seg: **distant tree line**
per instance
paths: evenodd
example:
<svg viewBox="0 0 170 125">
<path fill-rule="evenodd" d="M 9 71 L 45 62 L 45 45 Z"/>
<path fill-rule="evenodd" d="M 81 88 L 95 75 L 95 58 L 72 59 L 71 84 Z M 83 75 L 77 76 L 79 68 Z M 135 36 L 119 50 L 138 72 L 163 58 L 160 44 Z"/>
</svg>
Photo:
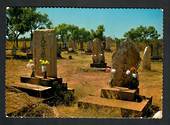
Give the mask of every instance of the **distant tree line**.
<svg viewBox="0 0 170 125">
<path fill-rule="evenodd" d="M 36 8 L 27 7 L 23 8 L 17 7 L 11 7 L 6 10 L 7 24 L 7 39 L 15 41 L 14 42 L 15 47 L 18 47 L 18 42 L 19 36 L 26 34 L 24 33 L 28 33 L 30 34 L 30 38 L 23 38 L 26 39 L 30 39 L 32 42 L 33 32 L 37 29 L 54 28 L 56 33 L 56 38 L 57 38 L 59 42 L 60 40 L 65 48 L 66 48 L 69 42 L 73 42 L 80 45 L 80 48 L 83 49 L 83 43 L 86 42 L 91 41 L 95 38 L 99 38 L 101 41 L 105 41 L 106 37 L 107 36 L 104 36 L 105 29 L 104 25 L 99 25 L 96 30 L 93 29 L 89 30 L 75 25 L 67 24 L 63 23 L 56 26 L 53 26 L 52 22 L 49 19 L 47 14 L 43 14 L 39 12 L 38 12 Z M 138 26 L 140 27 L 133 28 L 128 31 L 128 32 L 124 33 L 124 38 L 115 38 L 112 40 L 119 43 L 125 39 L 130 39 L 135 42 L 143 42 L 147 44 L 149 44 L 151 41 L 158 40 L 160 36 L 155 28 L 156 27 L 151 26 L 145 27 L 147 26 Z"/>
</svg>

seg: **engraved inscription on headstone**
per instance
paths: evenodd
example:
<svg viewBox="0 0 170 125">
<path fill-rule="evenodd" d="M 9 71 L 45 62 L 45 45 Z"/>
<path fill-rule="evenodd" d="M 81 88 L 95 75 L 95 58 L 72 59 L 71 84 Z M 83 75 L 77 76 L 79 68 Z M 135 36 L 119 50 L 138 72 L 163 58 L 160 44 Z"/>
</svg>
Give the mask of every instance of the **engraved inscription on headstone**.
<svg viewBox="0 0 170 125">
<path fill-rule="evenodd" d="M 33 35 L 33 57 L 35 65 L 35 71 L 36 75 L 41 76 L 39 75 L 43 75 L 42 74 L 40 67 L 40 63 L 39 60 L 41 59 L 45 59 L 49 61 L 49 64 L 47 66 L 47 76 L 52 77 L 57 77 L 57 73 L 56 60 L 56 41 L 55 34 L 54 30 L 50 29 L 43 29 L 39 30 L 36 30 Z"/>
</svg>

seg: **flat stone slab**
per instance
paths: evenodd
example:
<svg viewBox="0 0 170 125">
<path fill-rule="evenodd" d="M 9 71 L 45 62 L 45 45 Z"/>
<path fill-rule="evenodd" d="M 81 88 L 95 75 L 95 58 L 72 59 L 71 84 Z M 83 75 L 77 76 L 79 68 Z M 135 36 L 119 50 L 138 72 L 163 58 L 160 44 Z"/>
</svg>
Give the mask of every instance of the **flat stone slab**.
<svg viewBox="0 0 170 125">
<path fill-rule="evenodd" d="M 139 93 L 139 89 L 133 89 L 133 90 L 128 88 L 122 87 L 114 87 L 112 88 L 105 88 L 101 89 L 101 97 L 105 98 L 114 99 L 112 98 L 123 100 L 131 101 L 135 101 L 136 97 Z"/>
<path fill-rule="evenodd" d="M 13 84 L 12 86 L 21 90 L 29 94 L 30 95 L 41 97 L 47 95 L 45 94 L 49 95 L 52 88 L 50 87 L 43 86 L 37 85 L 26 83 L 15 83 L 17 84 Z"/>
<path fill-rule="evenodd" d="M 51 86 L 51 83 L 55 81 L 56 80 L 60 82 L 62 82 L 62 78 L 57 78 L 47 77 L 47 79 L 42 78 L 44 77 L 38 76 L 34 77 L 26 76 L 21 76 L 20 79 L 21 82 L 25 83 L 36 84 L 44 86 Z"/>
<path fill-rule="evenodd" d="M 85 109 L 90 108 L 95 108 L 96 110 L 100 108 L 108 108 L 116 110 L 119 110 L 124 118 L 125 116 L 126 118 L 127 113 L 128 115 L 129 116 L 136 117 L 140 117 L 140 116 L 144 115 L 144 114 L 146 110 L 150 105 L 151 103 L 149 99 L 144 99 L 140 102 L 136 102 L 128 101 L 113 99 L 109 99 L 98 97 L 92 96 L 88 96 L 78 101 L 78 107 L 81 108 Z"/>
</svg>

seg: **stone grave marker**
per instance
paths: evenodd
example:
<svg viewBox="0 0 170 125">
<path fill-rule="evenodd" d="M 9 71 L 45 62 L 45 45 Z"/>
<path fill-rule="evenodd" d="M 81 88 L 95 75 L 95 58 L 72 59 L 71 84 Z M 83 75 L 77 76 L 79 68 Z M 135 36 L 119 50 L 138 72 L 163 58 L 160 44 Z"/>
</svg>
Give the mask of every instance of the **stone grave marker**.
<svg viewBox="0 0 170 125">
<path fill-rule="evenodd" d="M 39 76 L 43 75 L 42 74 L 39 60 L 43 58 L 49 61 L 49 64 L 47 66 L 47 76 L 52 77 L 57 77 L 57 73 L 56 60 L 56 51 L 57 47 L 56 46 L 56 42 L 55 33 L 53 29 L 42 29 L 40 30 L 36 30 L 33 35 L 33 57 L 35 65 L 35 74 Z"/>
<path fill-rule="evenodd" d="M 151 59 L 154 60 L 158 60 L 163 58 L 163 42 L 161 41 L 156 41 L 152 43 L 151 46 Z"/>
<path fill-rule="evenodd" d="M 93 45 L 92 41 L 89 41 L 87 44 L 87 52 L 92 52 L 92 49 Z"/>
<path fill-rule="evenodd" d="M 111 77 L 111 79 L 109 83 L 111 87 L 117 86 L 122 87 L 128 87 L 128 85 L 126 71 L 132 67 L 136 67 L 134 68 L 138 69 L 139 64 L 141 60 L 139 51 L 138 50 L 135 45 L 135 44 L 128 40 L 127 40 L 123 42 L 121 42 L 120 46 L 116 52 L 114 54 L 113 52 L 112 59 L 112 69 L 115 69 L 115 72 L 112 72 Z"/>
<path fill-rule="evenodd" d="M 111 43 L 113 42 L 111 38 L 108 37 L 108 39 L 107 37 L 105 42 L 106 44 L 105 50 L 107 51 L 111 51 Z"/>
<path fill-rule="evenodd" d="M 142 66 L 144 70 L 151 70 L 151 48 L 149 46 L 145 47 L 145 48 L 143 56 L 143 59 Z"/>
<path fill-rule="evenodd" d="M 92 62 L 91 67 L 95 67 L 102 68 L 106 67 L 105 59 L 104 54 L 104 50 L 101 40 L 97 38 L 96 37 L 93 41 L 92 54 L 93 52 L 92 56 L 93 64 Z"/>
</svg>

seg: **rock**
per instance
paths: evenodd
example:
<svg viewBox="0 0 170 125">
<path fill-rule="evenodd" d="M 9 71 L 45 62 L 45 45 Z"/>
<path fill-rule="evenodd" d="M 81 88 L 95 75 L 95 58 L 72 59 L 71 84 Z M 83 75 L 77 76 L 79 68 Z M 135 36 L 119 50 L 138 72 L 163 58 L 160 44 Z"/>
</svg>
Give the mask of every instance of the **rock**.
<svg viewBox="0 0 170 125">
<path fill-rule="evenodd" d="M 132 67 L 136 67 L 134 68 L 138 69 L 140 61 L 141 61 L 140 54 L 138 50 L 134 44 L 130 41 L 125 41 L 121 43 L 119 48 L 118 49 L 112 56 L 112 69 L 115 69 L 116 71 L 111 73 L 111 79 L 109 83 L 111 87 L 115 86 L 124 87 L 128 87 L 128 78 L 126 74 L 126 71 Z"/>
<path fill-rule="evenodd" d="M 145 48 L 143 56 L 143 60 L 142 64 L 143 70 L 151 70 L 151 48 L 149 46 L 145 47 Z"/>
</svg>

